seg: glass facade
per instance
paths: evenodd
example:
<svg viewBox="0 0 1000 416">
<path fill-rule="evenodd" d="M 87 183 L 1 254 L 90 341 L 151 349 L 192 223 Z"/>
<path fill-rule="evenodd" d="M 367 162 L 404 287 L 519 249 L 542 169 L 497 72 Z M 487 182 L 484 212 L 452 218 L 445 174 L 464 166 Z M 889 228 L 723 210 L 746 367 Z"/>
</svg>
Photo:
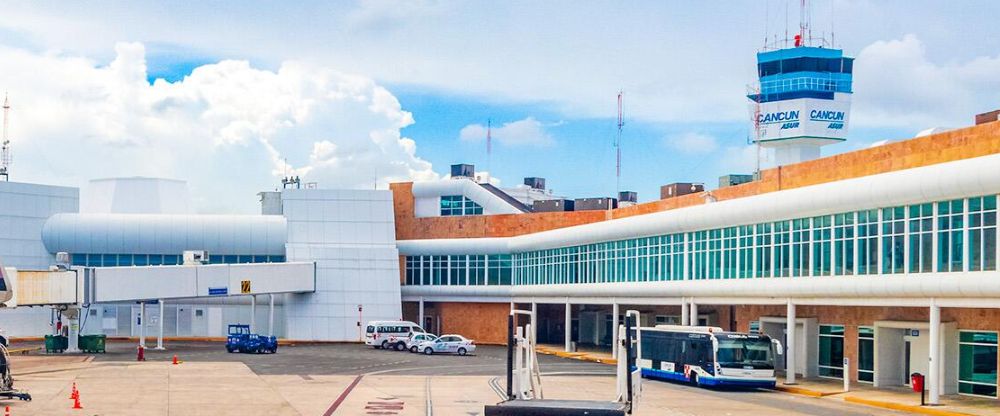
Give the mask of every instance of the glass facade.
<svg viewBox="0 0 1000 416">
<path fill-rule="evenodd" d="M 511 255 L 456 255 L 434 256 L 426 255 L 424 256 L 407 256 L 405 260 L 405 285 L 449 285 L 454 286 L 477 285 L 511 285 Z"/>
<path fill-rule="evenodd" d="M 870 327 L 858 327 L 858 350 L 857 377 L 860 382 L 874 382 L 874 328 Z"/>
<path fill-rule="evenodd" d="M 468 198 L 462 195 L 453 195 L 451 196 L 441 196 L 440 201 L 440 212 L 441 216 L 483 215 L 483 209 L 480 205 Z"/>
<path fill-rule="evenodd" d="M 997 397 L 998 336 L 996 332 L 986 332 L 960 331 L 959 342 L 959 393 L 992 397 Z"/>
<path fill-rule="evenodd" d="M 819 345 L 818 364 L 819 374 L 821 377 L 842 378 L 843 374 L 844 340 L 844 325 L 819 325 Z"/>
<path fill-rule="evenodd" d="M 524 285 L 786 277 L 809 277 L 997 270 L 997 195 L 851 212 L 674 234 L 643 237 L 510 254 L 512 283 Z M 478 262 L 480 258 L 470 258 L 469 262 Z M 449 282 L 418 284 L 453 284 Z"/>
<path fill-rule="evenodd" d="M 72 254 L 70 263 L 75 266 L 98 267 L 141 266 L 172 265 L 183 265 L 183 255 L 133 254 Z M 267 263 L 276 262 L 285 262 L 285 255 L 209 255 L 209 264 Z"/>
</svg>

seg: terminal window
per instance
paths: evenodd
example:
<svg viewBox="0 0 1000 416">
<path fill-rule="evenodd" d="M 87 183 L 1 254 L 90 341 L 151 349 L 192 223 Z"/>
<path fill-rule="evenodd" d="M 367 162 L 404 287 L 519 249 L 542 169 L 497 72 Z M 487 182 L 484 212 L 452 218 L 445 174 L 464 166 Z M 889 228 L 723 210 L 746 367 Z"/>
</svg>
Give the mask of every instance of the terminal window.
<svg viewBox="0 0 1000 416">
<path fill-rule="evenodd" d="M 843 377 L 844 333 L 844 325 L 819 325 L 819 354 L 818 359 L 819 375 L 822 377 L 839 378 Z"/>
<path fill-rule="evenodd" d="M 442 196 L 440 200 L 440 210 L 441 216 L 483 215 L 483 208 L 477 203 L 462 195 L 452 195 L 450 196 Z"/>
<path fill-rule="evenodd" d="M 986 332 L 960 331 L 959 358 L 959 393 L 992 397 L 997 397 L 998 337 L 996 332 Z"/>
</svg>

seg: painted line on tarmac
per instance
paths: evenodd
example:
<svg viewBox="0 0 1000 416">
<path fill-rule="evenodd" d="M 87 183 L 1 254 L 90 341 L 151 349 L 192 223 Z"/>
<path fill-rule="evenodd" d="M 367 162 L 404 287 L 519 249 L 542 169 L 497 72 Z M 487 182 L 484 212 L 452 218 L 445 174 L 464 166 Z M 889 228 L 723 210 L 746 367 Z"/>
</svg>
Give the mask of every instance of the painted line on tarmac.
<svg viewBox="0 0 1000 416">
<path fill-rule="evenodd" d="M 433 414 L 432 402 L 431 393 L 431 376 L 427 376 L 425 380 L 425 391 L 426 401 L 425 405 L 426 411 L 426 416 L 432 416 Z"/>
<path fill-rule="evenodd" d="M 331 416 L 344 401 L 349 394 L 360 382 L 364 375 L 358 375 L 353 381 L 340 395 L 327 410 L 324 414 L 324 416 Z"/>
</svg>

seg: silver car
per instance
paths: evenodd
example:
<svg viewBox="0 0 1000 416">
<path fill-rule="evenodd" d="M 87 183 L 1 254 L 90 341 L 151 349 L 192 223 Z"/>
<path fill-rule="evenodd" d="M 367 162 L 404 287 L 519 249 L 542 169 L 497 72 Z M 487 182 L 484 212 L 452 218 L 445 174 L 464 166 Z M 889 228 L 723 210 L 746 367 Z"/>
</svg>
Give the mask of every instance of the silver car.
<svg viewBox="0 0 1000 416">
<path fill-rule="evenodd" d="M 456 353 L 459 355 L 465 355 L 474 352 L 476 347 L 473 341 L 466 338 L 460 335 L 454 334 L 450 334 L 441 336 L 431 341 L 426 341 L 417 345 L 417 349 L 425 354 L 430 355 L 436 353 Z"/>
<path fill-rule="evenodd" d="M 422 343 L 428 341 L 432 341 L 438 338 L 437 335 L 432 334 L 428 333 L 413 333 L 406 341 L 406 347 L 410 352 L 415 353 L 419 351 L 418 346 Z"/>
</svg>

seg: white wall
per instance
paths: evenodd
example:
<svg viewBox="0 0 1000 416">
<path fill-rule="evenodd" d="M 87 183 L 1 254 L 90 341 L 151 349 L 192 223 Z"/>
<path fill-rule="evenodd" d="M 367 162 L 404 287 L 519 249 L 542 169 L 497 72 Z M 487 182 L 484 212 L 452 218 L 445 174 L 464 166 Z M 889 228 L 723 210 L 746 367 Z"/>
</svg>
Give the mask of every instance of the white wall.
<svg viewBox="0 0 1000 416">
<path fill-rule="evenodd" d="M 0 262 L 6 266 L 21 269 L 47 269 L 54 261 L 54 256 L 47 251 L 42 242 L 41 231 L 46 220 L 52 215 L 58 213 L 76 213 L 79 207 L 79 191 L 75 188 L 61 187 L 0 181 Z"/>
<path fill-rule="evenodd" d="M 41 237 L 41 230 L 46 220 L 55 213 L 73 213 L 79 210 L 79 190 L 74 188 L 11 182 L 0 182 L 0 262 L 5 266 L 25 270 L 47 269 L 54 261 L 54 256 L 45 249 Z M 45 308 L 21 308 L 12 310 L 0 310 L 0 331 L 9 336 L 31 336 L 43 333 L 49 329 L 49 310 Z"/>
<path fill-rule="evenodd" d="M 363 306 L 362 321 L 401 318 L 398 251 L 395 247 L 394 219 L 391 193 L 387 191 L 361 190 L 342 190 L 290 189 L 282 193 L 283 212 L 288 221 L 288 238 L 286 253 L 287 261 L 316 261 L 316 293 L 287 295 L 286 306 L 288 338 L 302 340 L 359 341 L 358 325 L 358 304 Z"/>
</svg>

